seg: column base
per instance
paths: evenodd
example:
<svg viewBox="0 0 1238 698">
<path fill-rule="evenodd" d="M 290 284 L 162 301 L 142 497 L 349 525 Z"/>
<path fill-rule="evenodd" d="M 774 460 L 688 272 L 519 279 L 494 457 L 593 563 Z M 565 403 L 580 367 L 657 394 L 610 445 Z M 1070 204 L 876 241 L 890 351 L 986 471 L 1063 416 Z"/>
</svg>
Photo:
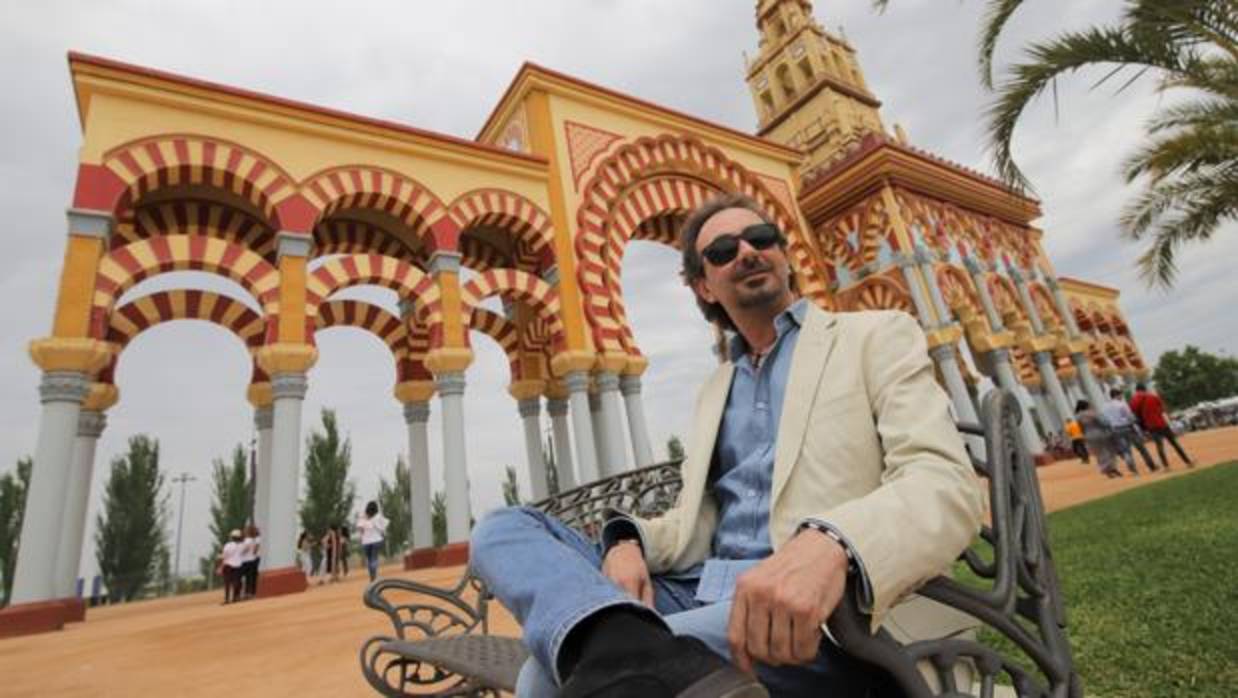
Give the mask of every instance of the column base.
<svg viewBox="0 0 1238 698">
<path fill-rule="evenodd" d="M 63 605 L 65 612 L 65 623 L 80 622 L 84 622 L 86 615 L 86 605 L 85 600 L 79 597 L 68 597 L 55 600 Z"/>
<path fill-rule="evenodd" d="M 436 561 L 435 565 L 439 567 L 445 567 L 463 565 L 467 563 L 469 558 L 469 543 L 467 541 L 448 544 L 437 549 Z"/>
<path fill-rule="evenodd" d="M 408 571 L 428 568 L 436 566 L 437 560 L 438 549 L 434 547 L 424 547 L 412 550 L 404 556 L 404 569 Z"/>
<path fill-rule="evenodd" d="M 61 600 L 42 601 L 14 604 L 0 610 L 0 638 L 14 637 L 61 630 L 65 624 L 66 609 Z"/>
<path fill-rule="evenodd" d="M 264 598 L 304 592 L 308 585 L 304 572 L 299 567 L 287 567 L 260 571 L 257 586 L 257 598 Z"/>
</svg>

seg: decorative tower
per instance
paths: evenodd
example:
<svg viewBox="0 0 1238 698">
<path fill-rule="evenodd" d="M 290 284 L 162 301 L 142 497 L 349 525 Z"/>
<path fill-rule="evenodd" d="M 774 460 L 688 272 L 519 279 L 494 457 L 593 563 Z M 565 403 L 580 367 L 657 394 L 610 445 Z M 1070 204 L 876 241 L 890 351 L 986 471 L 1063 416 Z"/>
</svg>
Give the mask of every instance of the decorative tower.
<svg viewBox="0 0 1238 698">
<path fill-rule="evenodd" d="M 754 59 L 747 60 L 746 77 L 758 114 L 758 135 L 804 150 L 809 155 L 803 170 L 807 173 L 827 164 L 869 132 L 885 133 L 878 110 L 881 104 L 869 91 L 857 61 L 855 50 L 842 37 L 829 33 L 813 18 L 810 0 L 757 0 L 756 23 L 760 36 L 758 53 Z"/>
</svg>

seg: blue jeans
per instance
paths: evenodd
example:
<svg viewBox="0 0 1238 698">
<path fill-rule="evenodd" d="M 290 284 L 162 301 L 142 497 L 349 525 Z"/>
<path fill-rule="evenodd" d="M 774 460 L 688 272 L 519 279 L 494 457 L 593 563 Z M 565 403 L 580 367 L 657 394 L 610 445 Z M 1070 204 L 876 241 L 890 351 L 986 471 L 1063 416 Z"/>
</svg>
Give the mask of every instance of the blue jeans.
<svg viewBox="0 0 1238 698">
<path fill-rule="evenodd" d="M 383 544 L 382 542 L 363 544 L 364 557 L 370 581 L 374 581 L 377 575 L 379 560 L 379 554 Z"/>
<path fill-rule="evenodd" d="M 674 634 L 695 636 L 723 658 L 730 659 L 726 630 L 731 603 L 702 604 L 695 599 L 696 580 L 654 575 L 654 610 L 633 599 L 601 573 L 601 548 L 553 517 L 530 507 L 513 507 L 492 512 L 477 525 L 472 534 L 470 564 L 474 572 L 523 626 L 523 641 L 532 656 L 521 671 L 516 693 L 519 698 L 553 698 L 561 681 L 557 662 L 564 639 L 580 621 L 604 608 L 624 606 L 648 613 L 650 618 L 665 624 Z M 825 639 L 815 662 L 799 667 L 758 667 L 758 676 L 773 696 L 870 696 L 874 676 Z"/>
</svg>

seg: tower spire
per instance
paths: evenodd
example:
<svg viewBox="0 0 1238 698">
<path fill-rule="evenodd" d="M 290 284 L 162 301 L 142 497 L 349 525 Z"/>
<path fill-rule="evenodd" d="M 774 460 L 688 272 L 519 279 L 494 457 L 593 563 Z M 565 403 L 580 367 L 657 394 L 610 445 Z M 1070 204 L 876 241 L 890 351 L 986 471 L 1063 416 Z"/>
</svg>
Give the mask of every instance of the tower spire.
<svg viewBox="0 0 1238 698">
<path fill-rule="evenodd" d="M 821 166 L 847 150 L 849 146 L 870 132 L 885 132 L 879 113 L 880 101 L 869 91 L 854 50 L 844 38 L 827 31 L 814 17 L 810 0 L 757 0 L 755 18 L 759 38 L 757 55 L 746 61 L 746 77 L 758 115 L 758 135 L 805 150 L 808 155 L 805 171 Z"/>
</svg>

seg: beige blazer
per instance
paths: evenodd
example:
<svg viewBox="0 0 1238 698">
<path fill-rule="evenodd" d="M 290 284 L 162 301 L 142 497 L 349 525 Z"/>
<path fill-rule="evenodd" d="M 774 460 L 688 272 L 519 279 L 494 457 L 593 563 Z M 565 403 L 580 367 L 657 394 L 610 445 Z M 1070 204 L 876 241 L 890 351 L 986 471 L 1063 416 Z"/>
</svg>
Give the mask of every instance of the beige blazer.
<svg viewBox="0 0 1238 698">
<path fill-rule="evenodd" d="M 828 313 L 810 305 L 794 349 L 776 440 L 769 528 L 773 548 L 777 551 L 809 516 L 833 524 L 853 548 L 871 583 L 874 628 L 888 610 L 924 581 L 944 571 L 977 534 L 984 506 L 981 492 L 948 409 L 948 399 L 935 380 L 922 331 L 910 315 L 895 311 Z M 692 433 L 682 468 L 683 486 L 677 505 L 659 518 L 637 520 L 651 573 L 687 569 L 709 556 L 718 514 L 716 501 L 706 490 L 706 481 L 734 369 L 726 362 L 709 378 L 698 397 Z"/>
</svg>

